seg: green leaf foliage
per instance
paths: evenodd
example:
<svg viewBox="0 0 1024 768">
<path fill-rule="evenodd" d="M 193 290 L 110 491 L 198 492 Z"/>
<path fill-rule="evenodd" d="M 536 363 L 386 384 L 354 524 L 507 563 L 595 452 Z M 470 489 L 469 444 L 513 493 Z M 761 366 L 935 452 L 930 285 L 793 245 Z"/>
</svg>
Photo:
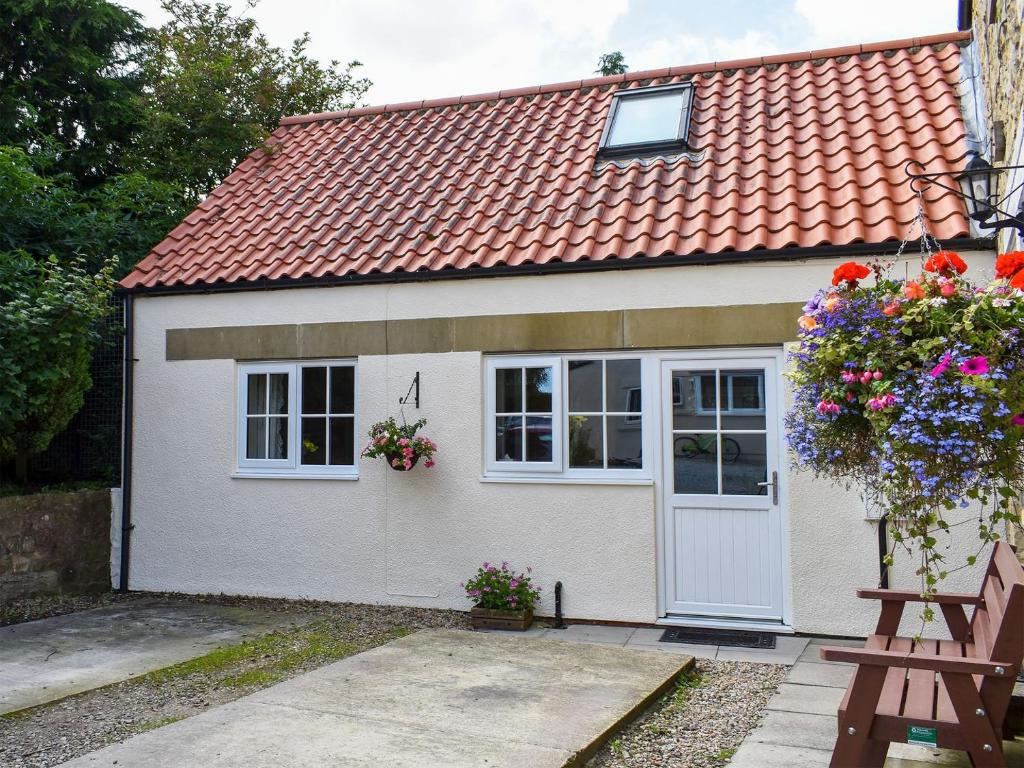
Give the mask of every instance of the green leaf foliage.
<svg viewBox="0 0 1024 768">
<path fill-rule="evenodd" d="M 342 65 L 336 60 L 323 65 L 308 55 L 309 33 L 295 40 L 287 51 L 270 44 L 253 19 L 234 15 L 227 4 L 209 5 L 198 0 L 165 0 L 162 7 L 172 18 L 153 33 L 151 46 L 141 68 L 146 85 L 144 100 L 147 122 L 136 150 L 136 168 L 151 177 L 182 187 L 194 202 L 216 187 L 246 155 L 260 147 L 283 115 L 338 110 L 356 105 L 371 83 L 355 76 L 359 61 Z"/>
<path fill-rule="evenodd" d="M 112 268 L 108 265 L 91 275 L 85 268 L 82 259 L 74 257 L 36 259 L 24 251 L 0 251 L 0 460 L 25 457 L 45 449 L 55 434 L 64 428 L 82 405 L 84 394 L 90 386 L 89 367 L 94 336 L 93 324 L 108 311 Z"/>
</svg>

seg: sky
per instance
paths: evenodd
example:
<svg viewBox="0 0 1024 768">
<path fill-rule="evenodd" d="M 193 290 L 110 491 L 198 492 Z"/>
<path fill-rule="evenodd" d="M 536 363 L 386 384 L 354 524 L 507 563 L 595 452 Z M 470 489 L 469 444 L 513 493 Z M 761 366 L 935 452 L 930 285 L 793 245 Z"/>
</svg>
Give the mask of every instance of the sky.
<svg viewBox="0 0 1024 768">
<path fill-rule="evenodd" d="M 792 52 L 956 31 L 957 0 L 461 0 L 262 0 L 249 12 L 244 2 L 234 0 L 230 6 L 255 18 L 271 42 L 283 48 L 307 30 L 312 36 L 309 52 L 321 61 L 362 61 L 361 74 L 374 82 L 363 102 L 374 105 L 477 93 L 591 77 L 602 53 L 621 50 L 631 71 Z M 114 0 L 143 14 L 146 24 L 156 25 L 166 18 L 158 0 Z"/>
</svg>

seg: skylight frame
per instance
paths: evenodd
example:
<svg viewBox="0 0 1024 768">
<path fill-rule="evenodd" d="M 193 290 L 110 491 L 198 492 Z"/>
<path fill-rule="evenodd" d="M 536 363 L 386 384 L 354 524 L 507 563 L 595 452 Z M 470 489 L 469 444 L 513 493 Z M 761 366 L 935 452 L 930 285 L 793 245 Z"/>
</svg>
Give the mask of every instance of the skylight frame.
<svg viewBox="0 0 1024 768">
<path fill-rule="evenodd" d="M 633 89 L 622 89 L 613 94 L 613 98 L 601 137 L 598 158 L 629 157 L 642 157 L 663 154 L 668 151 L 685 151 L 689 149 L 687 142 L 693 99 L 693 85 L 689 82 L 678 83 Z M 669 93 L 675 91 L 683 92 L 683 102 L 675 138 L 663 140 L 614 145 L 608 143 L 619 114 L 619 108 L 623 101 L 642 98 L 661 93 Z"/>
</svg>

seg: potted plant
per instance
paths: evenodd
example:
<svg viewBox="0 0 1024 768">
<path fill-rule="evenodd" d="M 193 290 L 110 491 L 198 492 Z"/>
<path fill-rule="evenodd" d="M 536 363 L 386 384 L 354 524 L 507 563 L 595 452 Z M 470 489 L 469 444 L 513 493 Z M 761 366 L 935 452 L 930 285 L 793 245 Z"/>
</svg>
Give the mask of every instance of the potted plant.
<svg viewBox="0 0 1024 768">
<path fill-rule="evenodd" d="M 524 573 L 516 574 L 505 561 L 499 567 L 486 562 L 478 569 L 476 576 L 462 585 L 474 605 L 470 613 L 472 626 L 476 629 L 495 629 L 526 630 L 531 625 L 533 618 L 533 609 L 540 595 L 541 588 L 531 583 L 530 568 Z"/>
<path fill-rule="evenodd" d="M 370 441 L 362 452 L 362 456 L 368 458 L 384 458 L 389 466 L 396 471 L 407 471 L 412 469 L 421 458 L 425 458 L 424 467 L 431 468 L 435 463 L 433 457 L 437 449 L 436 443 L 424 436 L 416 433 L 426 424 L 426 419 L 421 419 L 412 424 L 398 424 L 393 416 L 386 420 L 373 424 L 369 431 Z"/>
<path fill-rule="evenodd" d="M 978 286 L 964 276 L 968 265 L 954 252 L 929 253 L 920 275 L 903 279 L 892 274 L 888 265 L 847 263 L 835 269 L 831 287 L 819 291 L 808 303 L 800 320 L 799 344 L 790 356 L 796 401 L 787 418 L 788 438 L 798 464 L 826 477 L 842 479 L 865 488 L 883 502 L 894 543 L 918 552 L 923 596 L 932 598 L 938 582 L 954 569 L 944 563 L 938 539 L 959 532 L 945 519 L 948 511 L 978 503 L 978 548 L 998 538 L 1001 521 L 1015 522 L 1012 501 L 1024 487 L 1024 253 L 1003 254 L 997 259 L 995 279 Z M 933 614 L 930 604 L 922 614 L 927 621 Z"/>
</svg>

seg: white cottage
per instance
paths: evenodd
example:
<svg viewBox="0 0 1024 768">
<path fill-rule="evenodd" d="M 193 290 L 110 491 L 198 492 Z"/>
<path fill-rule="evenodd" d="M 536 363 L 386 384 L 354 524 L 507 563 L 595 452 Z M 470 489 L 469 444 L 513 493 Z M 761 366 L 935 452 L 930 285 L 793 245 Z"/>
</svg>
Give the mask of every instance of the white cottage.
<svg viewBox="0 0 1024 768">
<path fill-rule="evenodd" d="M 531 566 L 546 595 L 540 613 L 553 613 L 552 584 L 562 581 L 567 618 L 631 623 L 756 628 L 826 634 L 864 634 L 877 606 L 858 604 L 853 589 L 879 581 L 878 533 L 858 496 L 791 470 L 781 426 L 786 400 L 784 344 L 794 339 L 802 304 L 846 260 L 892 255 L 918 211 L 903 165 L 915 159 L 934 172 L 961 168 L 971 132 L 961 110 L 961 57 L 971 35 L 961 34 L 667 69 L 472 96 L 284 118 L 263 149 L 254 152 L 123 281 L 130 323 L 123 578 L 126 588 L 294 597 L 467 609 L 460 585 L 484 559 Z M 400 472 L 359 456 L 370 424 L 402 411 L 440 445 L 435 468 Z M 924 202 L 936 236 L 983 272 L 995 258 L 990 241 L 973 240 L 961 201 L 933 190 Z M 912 586 L 912 562 L 893 574 L 894 584 Z"/>
</svg>

